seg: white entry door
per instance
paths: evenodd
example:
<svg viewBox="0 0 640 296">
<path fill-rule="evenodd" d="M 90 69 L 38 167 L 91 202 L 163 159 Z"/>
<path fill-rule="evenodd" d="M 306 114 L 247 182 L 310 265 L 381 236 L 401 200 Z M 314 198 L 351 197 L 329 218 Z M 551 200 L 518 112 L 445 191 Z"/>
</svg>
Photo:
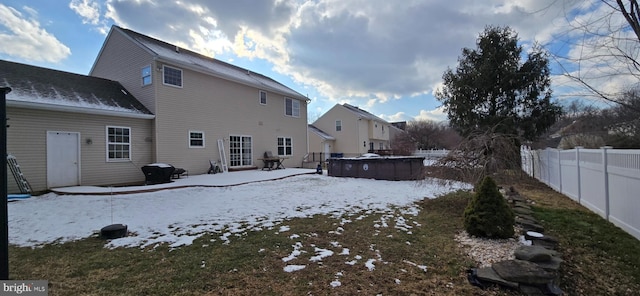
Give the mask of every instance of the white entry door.
<svg viewBox="0 0 640 296">
<path fill-rule="evenodd" d="M 72 186 L 80 185 L 80 155 L 79 151 L 80 143 L 80 137 L 79 133 L 73 132 L 65 132 L 47 131 L 47 184 L 48 188 Z"/>
<path fill-rule="evenodd" d="M 326 142 L 324 142 L 324 148 L 323 150 L 325 161 L 330 157 L 331 150 L 330 147 L 330 143 Z"/>
</svg>

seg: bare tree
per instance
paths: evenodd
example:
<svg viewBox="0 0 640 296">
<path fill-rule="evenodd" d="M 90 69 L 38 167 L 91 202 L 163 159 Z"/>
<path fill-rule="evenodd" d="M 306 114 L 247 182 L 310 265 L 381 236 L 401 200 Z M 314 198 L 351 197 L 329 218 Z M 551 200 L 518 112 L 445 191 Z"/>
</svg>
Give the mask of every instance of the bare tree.
<svg viewBox="0 0 640 296">
<path fill-rule="evenodd" d="M 462 141 L 456 148 L 451 150 L 449 154 L 438 160 L 434 166 L 441 169 L 440 174 L 444 174 L 445 178 L 461 180 L 467 182 L 475 183 L 499 171 L 506 170 L 514 170 L 519 171 L 519 165 L 521 162 L 520 147 L 514 148 L 513 143 L 521 141 L 517 136 L 509 134 L 497 133 L 495 125 L 493 128 L 482 130 L 476 130 L 466 137 Z"/>
<path fill-rule="evenodd" d="M 564 55 L 556 53 L 554 57 L 563 70 L 566 77 L 589 90 L 587 94 L 624 107 L 634 109 L 638 107 L 629 104 L 619 98 L 624 88 L 640 84 L 640 24 L 640 8 L 637 0 L 600 0 L 600 5 L 592 8 L 592 14 L 587 17 L 569 17 L 572 13 L 567 13 L 567 17 L 571 27 L 570 32 L 564 32 L 568 36 L 582 36 L 578 43 L 570 45 L 577 48 Z M 585 4 L 580 0 L 579 5 Z"/>
<path fill-rule="evenodd" d="M 457 146 L 463 138 L 455 130 L 446 123 L 426 120 L 413 120 L 408 123 L 406 128 L 407 136 L 414 140 L 415 148 L 422 149 L 451 149 Z"/>
</svg>

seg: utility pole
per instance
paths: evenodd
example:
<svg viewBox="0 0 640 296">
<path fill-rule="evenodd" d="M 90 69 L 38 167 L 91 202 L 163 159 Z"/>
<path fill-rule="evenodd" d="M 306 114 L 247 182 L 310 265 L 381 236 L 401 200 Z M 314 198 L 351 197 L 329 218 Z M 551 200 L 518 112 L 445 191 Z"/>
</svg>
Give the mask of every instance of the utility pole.
<svg viewBox="0 0 640 296">
<path fill-rule="evenodd" d="M 0 233 L 0 280 L 9 280 L 8 236 L 8 202 L 7 195 L 8 191 L 7 182 L 7 129 L 6 106 L 6 94 L 10 92 L 12 88 L 6 87 L 0 87 L 0 120 L 2 125 L 0 128 L 0 154 L 1 158 L 0 165 Z"/>
</svg>

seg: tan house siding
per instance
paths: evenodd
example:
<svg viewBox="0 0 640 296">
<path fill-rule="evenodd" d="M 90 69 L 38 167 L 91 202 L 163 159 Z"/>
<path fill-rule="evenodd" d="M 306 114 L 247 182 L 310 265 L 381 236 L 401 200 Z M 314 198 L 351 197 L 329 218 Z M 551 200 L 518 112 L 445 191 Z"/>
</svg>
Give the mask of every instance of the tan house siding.
<svg viewBox="0 0 640 296">
<path fill-rule="evenodd" d="M 149 109 L 152 113 L 156 112 L 155 102 L 153 98 L 157 85 L 162 83 L 162 73 L 154 62 L 152 54 L 139 46 L 135 45 L 129 38 L 118 31 L 112 29 L 111 33 L 105 41 L 89 75 L 108 79 L 120 82 L 131 94 Z M 142 80 L 141 73 L 143 66 L 151 65 L 152 85 L 142 86 Z"/>
<path fill-rule="evenodd" d="M 85 114 L 17 108 L 9 107 L 7 111 L 10 127 L 7 131 L 7 151 L 16 157 L 24 175 L 35 192 L 47 190 L 47 170 L 46 147 L 47 131 L 59 131 L 79 133 L 80 137 L 80 170 L 82 175 L 81 184 L 100 185 L 120 184 L 145 181 L 140 167 L 151 162 L 151 156 L 149 152 L 152 144 L 149 140 L 151 135 L 152 121 L 147 119 L 137 119 Z M 125 162 L 106 162 L 106 126 L 123 126 L 131 128 L 132 140 L 132 160 Z M 18 192 L 13 177 L 10 173 L 8 184 L 12 193 Z M 87 139 L 91 139 L 91 144 L 87 144 Z"/>
<path fill-rule="evenodd" d="M 367 139 L 359 135 L 368 135 L 368 127 L 365 122 L 364 125 L 355 114 L 339 105 L 335 105 L 318 119 L 313 125 L 331 135 L 336 139 L 332 150 L 337 153 L 356 154 L 362 153 L 362 141 Z M 336 120 L 340 120 L 342 124 L 340 131 L 336 131 Z"/>
<path fill-rule="evenodd" d="M 157 160 L 183 167 L 194 173 L 205 173 L 209 166 L 208 160 L 220 160 L 216 139 L 223 139 L 228 163 L 229 160 L 229 135 L 252 136 L 253 164 L 260 167 L 262 163 L 258 160 L 267 149 L 277 154 L 277 137 L 290 137 L 293 141 L 293 155 L 284 162 L 285 166 L 300 166 L 307 149 L 306 134 L 306 102 L 300 101 L 300 118 L 285 116 L 284 96 L 267 90 L 267 105 L 262 105 L 259 101 L 259 89 L 208 75 L 173 65 L 168 65 L 183 70 L 183 88 L 164 85 L 158 85 L 156 124 L 156 133 Z M 204 131 L 205 148 L 190 148 L 188 141 L 189 131 Z"/>
<path fill-rule="evenodd" d="M 227 164 L 230 158 L 229 141 L 231 135 L 252 136 L 252 166 L 262 167 L 262 163 L 258 160 L 267 149 L 277 154 L 277 137 L 287 137 L 292 139 L 293 153 L 284 163 L 285 167 L 300 166 L 308 148 L 306 131 L 307 119 L 306 99 L 300 96 L 293 98 L 300 101 L 300 116 L 296 118 L 285 116 L 284 94 L 278 91 L 296 93 L 258 74 L 206 58 L 184 49 L 176 48 L 174 53 L 172 45 L 121 28 L 113 27 L 91 71 L 91 75 L 117 80 L 122 84 L 155 115 L 152 152 L 154 161 L 166 163 L 186 169 L 192 174 L 206 173 L 209 167 L 209 160 L 220 160 L 217 139 L 223 139 Z M 168 66 L 182 70 L 182 87 L 177 87 L 163 84 L 163 66 Z M 141 88 L 141 68 L 152 63 L 153 85 Z M 204 147 L 189 147 L 189 131 L 203 132 L 204 138 Z M 267 91 L 267 105 L 259 104 L 259 90 Z M 259 89 L 256 84 L 273 86 L 268 89 Z"/>
<path fill-rule="evenodd" d="M 362 116 L 355 112 L 339 104 L 337 104 L 319 118 L 313 125 L 334 137 L 335 141 L 334 145 L 333 152 L 349 154 L 350 155 L 367 153 L 371 147 L 371 143 L 373 143 L 373 150 L 380 150 L 380 143 L 384 149 L 390 149 L 390 124 L 380 119 L 379 120 L 369 119 L 373 115 Z M 336 120 L 342 121 L 342 126 L 341 131 L 336 131 Z"/>
<path fill-rule="evenodd" d="M 309 141 L 309 152 L 312 153 L 320 153 L 324 152 L 325 139 L 321 138 L 320 136 L 315 133 L 311 132 L 308 133 Z M 333 152 L 333 143 L 331 143 L 331 148 L 330 153 Z"/>
</svg>

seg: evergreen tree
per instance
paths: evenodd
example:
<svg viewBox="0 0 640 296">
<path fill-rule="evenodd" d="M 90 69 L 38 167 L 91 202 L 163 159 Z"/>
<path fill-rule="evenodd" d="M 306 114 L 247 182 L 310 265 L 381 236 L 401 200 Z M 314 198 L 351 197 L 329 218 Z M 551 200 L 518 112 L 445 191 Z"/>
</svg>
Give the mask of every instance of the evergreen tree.
<svg viewBox="0 0 640 296">
<path fill-rule="evenodd" d="M 481 183 L 476 188 L 476 193 L 469 202 L 464 213 L 464 225 L 468 234 L 480 237 L 497 238 L 508 238 L 513 237 L 514 231 L 515 215 L 498 189 L 497 185 L 491 177 L 485 177 Z"/>
<path fill-rule="evenodd" d="M 510 27 L 487 27 L 477 40 L 477 50 L 464 48 L 455 72 L 449 69 L 443 74 L 444 87 L 436 93 L 436 98 L 441 101 L 447 112 L 451 125 L 465 137 L 481 131 L 491 130 L 495 133 L 516 137 L 520 139 L 533 140 L 547 130 L 556 120 L 563 110 L 559 105 L 551 101 L 551 93 L 547 53 L 538 46 L 534 46 L 525 61 L 521 63 L 522 46 L 518 45 L 518 36 Z M 519 147 L 519 141 L 513 144 Z"/>
</svg>

